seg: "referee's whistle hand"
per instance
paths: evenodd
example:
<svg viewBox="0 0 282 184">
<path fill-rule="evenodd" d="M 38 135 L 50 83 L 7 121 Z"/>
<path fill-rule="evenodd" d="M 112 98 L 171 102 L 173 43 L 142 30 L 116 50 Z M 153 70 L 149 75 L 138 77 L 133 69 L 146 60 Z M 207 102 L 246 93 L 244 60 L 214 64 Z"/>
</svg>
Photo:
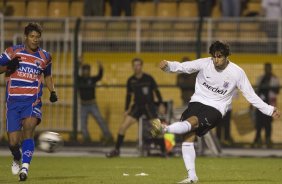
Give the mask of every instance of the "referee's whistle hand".
<svg viewBox="0 0 282 184">
<path fill-rule="evenodd" d="M 165 60 L 164 60 L 160 62 L 159 66 L 161 70 L 166 71 L 168 68 L 168 62 Z"/>
</svg>

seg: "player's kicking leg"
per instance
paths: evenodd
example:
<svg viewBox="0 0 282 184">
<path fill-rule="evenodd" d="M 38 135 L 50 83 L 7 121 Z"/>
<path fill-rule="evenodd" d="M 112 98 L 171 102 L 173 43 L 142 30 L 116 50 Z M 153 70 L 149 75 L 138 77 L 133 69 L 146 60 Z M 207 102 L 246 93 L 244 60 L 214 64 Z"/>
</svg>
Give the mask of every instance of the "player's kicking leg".
<svg viewBox="0 0 282 184">
<path fill-rule="evenodd" d="M 35 146 L 34 143 L 34 137 L 33 139 L 34 133 L 35 127 L 36 127 L 38 123 L 38 119 L 34 117 L 28 117 L 30 118 L 25 118 L 23 121 L 23 132 L 22 151 L 22 165 L 21 169 L 19 173 L 19 179 L 20 181 L 24 181 L 27 179 L 29 167 L 31 161 Z"/>
<path fill-rule="evenodd" d="M 198 121 L 196 117 L 194 116 L 187 120 L 173 123 L 173 124 L 167 126 L 167 125 L 162 124 L 160 120 L 158 119 L 156 119 L 152 120 L 151 125 L 152 123 L 152 128 L 151 132 L 153 136 L 157 136 L 161 134 L 168 133 L 179 134 L 183 134 L 191 131 L 198 127 Z"/>
<path fill-rule="evenodd" d="M 9 148 L 13 156 L 13 159 L 11 167 L 11 171 L 13 175 L 17 175 L 19 173 L 21 165 L 21 153 L 20 149 L 21 133 L 20 131 L 15 131 L 13 132 L 8 132 Z"/>
<path fill-rule="evenodd" d="M 187 137 L 185 141 L 182 145 L 182 152 L 183 158 L 187 172 L 187 178 L 179 182 L 180 183 L 196 183 L 198 182 L 198 178 L 196 174 L 195 167 L 195 160 L 196 156 L 194 147 L 194 143 L 195 137 L 196 137 L 195 132 L 191 132 L 189 131 L 193 130 L 198 127 L 198 121 L 197 117 L 193 116 L 189 118 L 186 121 L 176 122 L 168 126 L 161 124 L 161 123 L 159 119 L 154 119 L 152 122 L 152 135 L 155 136 L 166 133 L 183 134 L 189 132 L 190 132 Z"/>
</svg>

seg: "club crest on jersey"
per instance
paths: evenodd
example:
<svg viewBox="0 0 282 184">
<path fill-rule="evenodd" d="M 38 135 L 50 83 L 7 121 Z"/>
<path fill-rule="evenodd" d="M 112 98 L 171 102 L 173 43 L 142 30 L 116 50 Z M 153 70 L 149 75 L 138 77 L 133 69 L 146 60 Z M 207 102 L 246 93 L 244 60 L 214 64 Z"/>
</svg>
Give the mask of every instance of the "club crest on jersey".
<svg viewBox="0 0 282 184">
<path fill-rule="evenodd" d="M 34 63 L 38 66 L 40 66 L 41 61 L 39 60 L 35 60 Z"/>
<path fill-rule="evenodd" d="M 224 81 L 223 87 L 226 88 L 230 87 L 229 86 L 229 82 Z"/>
</svg>

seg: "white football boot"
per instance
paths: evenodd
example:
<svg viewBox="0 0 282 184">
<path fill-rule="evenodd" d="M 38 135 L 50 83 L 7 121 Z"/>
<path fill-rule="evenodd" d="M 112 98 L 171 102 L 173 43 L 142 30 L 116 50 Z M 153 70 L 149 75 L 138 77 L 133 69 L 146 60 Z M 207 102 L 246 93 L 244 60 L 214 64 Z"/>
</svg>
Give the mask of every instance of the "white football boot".
<svg viewBox="0 0 282 184">
<path fill-rule="evenodd" d="M 20 161 L 14 160 L 13 159 L 11 167 L 11 171 L 13 175 L 17 175 L 20 171 L 21 166 L 20 165 Z"/>
<path fill-rule="evenodd" d="M 198 181 L 198 177 L 197 176 L 193 178 L 191 178 L 189 177 L 177 183 L 180 183 L 178 184 L 192 183 L 197 183 Z"/>
</svg>

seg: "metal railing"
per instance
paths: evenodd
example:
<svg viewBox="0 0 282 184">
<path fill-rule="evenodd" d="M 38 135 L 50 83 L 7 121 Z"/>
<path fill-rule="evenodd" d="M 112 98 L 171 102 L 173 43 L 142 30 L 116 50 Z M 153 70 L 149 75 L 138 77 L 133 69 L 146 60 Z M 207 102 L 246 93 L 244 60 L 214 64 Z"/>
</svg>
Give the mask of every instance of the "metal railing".
<svg viewBox="0 0 282 184">
<path fill-rule="evenodd" d="M 194 52 L 197 35 L 197 27 L 199 22 L 199 18 L 159 18 L 153 17 L 149 18 L 145 17 L 110 17 L 81 17 L 80 48 L 85 47 L 90 51 L 102 51 L 139 52 Z M 234 52 L 282 53 L 282 20 L 267 20 L 263 18 L 221 18 L 219 19 L 205 18 L 203 23 L 202 40 L 202 44 L 206 49 L 202 51 L 205 52 L 212 41 L 218 39 L 228 41 L 231 45 Z M 62 34 L 62 38 L 66 43 L 72 39 L 71 35 L 74 30 L 75 18 L 59 18 L 61 19 L 43 18 L 32 19 L 13 17 L 0 17 L 0 35 L 1 39 L 0 46 L 2 50 L 9 45 L 13 39 L 13 35 L 17 34 L 22 35 L 24 25 L 29 21 L 38 21 L 43 25 L 46 35 Z"/>
</svg>

